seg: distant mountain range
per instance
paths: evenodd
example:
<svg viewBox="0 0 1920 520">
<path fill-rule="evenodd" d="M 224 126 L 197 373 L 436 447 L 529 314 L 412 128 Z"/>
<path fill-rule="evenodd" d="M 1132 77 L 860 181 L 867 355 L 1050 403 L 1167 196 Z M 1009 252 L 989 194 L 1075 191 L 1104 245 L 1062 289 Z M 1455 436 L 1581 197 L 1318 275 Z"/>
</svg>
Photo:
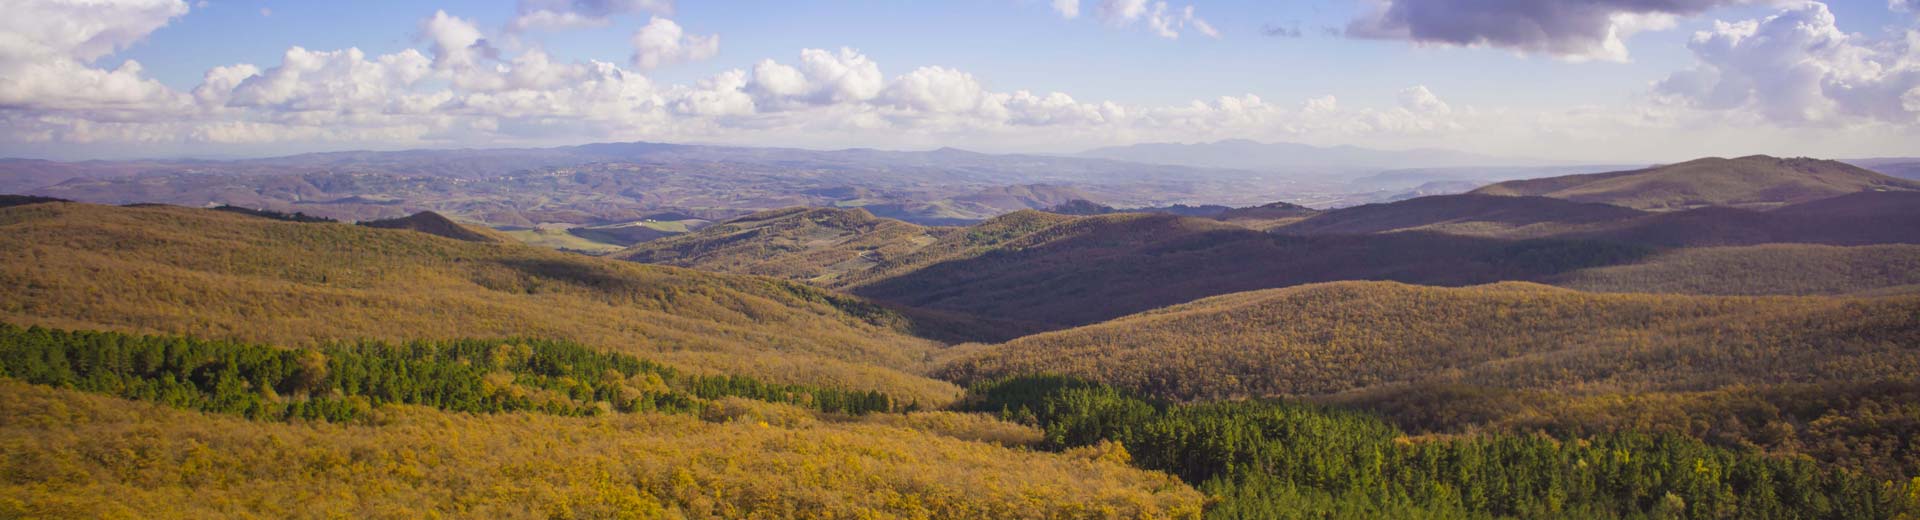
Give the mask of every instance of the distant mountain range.
<svg viewBox="0 0 1920 520">
<path fill-rule="evenodd" d="M 1225 140 L 1209 143 L 1148 143 L 1088 150 L 1077 156 L 1195 167 L 1240 169 L 1265 172 L 1330 173 L 1389 169 L 1476 166 L 1534 166 L 1556 164 L 1552 161 L 1500 157 L 1443 149 L 1386 150 L 1343 145 L 1327 147 L 1281 142 L 1269 143 L 1247 140 Z"/>
</svg>

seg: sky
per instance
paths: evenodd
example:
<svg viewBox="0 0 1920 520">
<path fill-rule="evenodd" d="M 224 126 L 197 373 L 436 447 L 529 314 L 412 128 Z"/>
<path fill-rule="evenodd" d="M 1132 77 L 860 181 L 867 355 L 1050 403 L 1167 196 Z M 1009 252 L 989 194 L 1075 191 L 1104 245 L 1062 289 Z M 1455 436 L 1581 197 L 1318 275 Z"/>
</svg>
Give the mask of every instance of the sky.
<svg viewBox="0 0 1920 520">
<path fill-rule="evenodd" d="M 1920 0 L 1769 1 L 1765 0 L 1073 0 L 847 1 L 535 0 L 461 1 L 14 0 L 0 23 L 0 156 L 70 160 L 148 157 L 247 157 L 330 150 L 548 146 L 620 141 L 840 148 L 926 149 L 950 146 L 989 152 L 1062 153 L 1143 142 L 1202 142 L 1231 139 L 1387 148 L 1443 148 L 1513 157 L 1600 162 L 1662 161 L 1755 154 L 1855 157 L 1920 155 Z"/>
</svg>

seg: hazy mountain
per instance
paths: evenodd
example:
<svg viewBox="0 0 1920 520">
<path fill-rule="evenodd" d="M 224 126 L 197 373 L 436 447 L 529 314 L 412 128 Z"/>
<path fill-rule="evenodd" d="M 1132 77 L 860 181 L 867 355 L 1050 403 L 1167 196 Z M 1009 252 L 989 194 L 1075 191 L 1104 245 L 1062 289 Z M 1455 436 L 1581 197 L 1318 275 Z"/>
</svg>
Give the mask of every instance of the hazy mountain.
<svg viewBox="0 0 1920 520">
<path fill-rule="evenodd" d="M 1912 180 L 1920 180 L 1920 157 L 1900 157 L 1894 158 L 1846 159 L 1844 162 L 1879 172 L 1891 176 Z"/>
<path fill-rule="evenodd" d="M 1248 140 L 1224 140 L 1210 143 L 1148 143 L 1095 149 L 1082 152 L 1078 156 L 1148 163 L 1210 168 L 1225 168 L 1269 172 L 1304 173 L 1331 173 L 1420 167 L 1517 165 L 1542 163 L 1537 160 L 1505 158 L 1441 149 L 1386 150 L 1347 146 L 1323 147 L 1283 142 L 1265 143 Z"/>
</svg>

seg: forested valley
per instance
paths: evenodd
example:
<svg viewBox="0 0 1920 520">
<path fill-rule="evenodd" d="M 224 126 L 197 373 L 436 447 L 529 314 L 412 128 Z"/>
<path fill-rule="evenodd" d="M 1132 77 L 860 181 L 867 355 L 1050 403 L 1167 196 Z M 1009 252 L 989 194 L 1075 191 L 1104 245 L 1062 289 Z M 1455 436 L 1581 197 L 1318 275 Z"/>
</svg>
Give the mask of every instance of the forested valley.
<svg viewBox="0 0 1920 520">
<path fill-rule="evenodd" d="M 913 226 L 843 209 L 770 211 L 608 259 L 535 249 L 429 213 L 368 227 L 282 212 L 27 201 L 1 208 L 0 391 L 0 517 L 1003 518 L 1912 518 L 1920 514 L 1920 317 L 1912 244 L 1898 234 L 1864 233 L 1870 244 L 1783 242 L 1697 219 L 1871 219 L 1900 214 L 1886 196 L 1729 214 L 1713 208 L 1664 213 L 1591 207 L 1542 221 L 1561 202 L 1476 196 L 1326 212 L 1294 208 L 1267 232 L 1238 227 L 1232 220 L 1128 213 L 1081 216 L 1019 211 L 967 229 Z"/>
</svg>

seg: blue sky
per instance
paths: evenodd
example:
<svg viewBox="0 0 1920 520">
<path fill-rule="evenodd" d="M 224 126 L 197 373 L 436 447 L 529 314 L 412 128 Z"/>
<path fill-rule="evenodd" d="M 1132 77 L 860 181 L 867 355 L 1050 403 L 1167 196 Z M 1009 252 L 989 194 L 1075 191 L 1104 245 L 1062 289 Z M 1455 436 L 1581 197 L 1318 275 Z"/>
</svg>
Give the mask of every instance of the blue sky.
<svg viewBox="0 0 1920 520">
<path fill-rule="evenodd" d="M 1527 11 L 1528 5 L 1610 3 L 1576 0 L 1371 0 L 1158 2 L 1178 36 L 1154 34 L 1151 14 L 1118 15 L 1102 9 L 1116 0 L 1082 0 L 1071 18 L 1052 0 L 744 2 L 639 0 L 448 2 L 284 2 L 109 0 L 96 13 L 55 0 L 27 0 L 28 15 L 0 25 L 34 46 L 1 55 L 0 102 L 0 155 L 72 158 L 133 154 L 250 155 L 350 148 L 540 145 L 630 139 L 831 147 L 917 148 L 950 145 L 996 151 L 1063 151 L 1140 141 L 1200 141 L 1234 137 L 1392 148 L 1426 146 L 1539 157 L 1640 160 L 1711 154 L 1897 155 L 1920 142 L 1920 24 L 1899 0 L 1835 0 L 1816 4 L 1705 0 L 1628 2 L 1599 16 L 1651 16 L 1662 20 L 1623 37 L 1625 56 L 1563 44 L 1580 38 L 1577 7 Z M 786 97 L 773 95 L 755 68 L 765 60 L 803 68 L 802 49 L 826 50 L 847 63 L 877 63 L 878 80 L 835 95 L 811 74 Z M 1520 6 L 1493 30 L 1541 22 L 1543 31 L 1514 40 L 1441 41 L 1419 31 L 1482 39 L 1456 20 L 1390 16 L 1388 8 L 1475 4 L 1497 19 L 1503 2 Z M 432 61 L 431 71 L 405 73 L 349 64 L 276 77 L 277 91 L 262 88 L 294 47 L 311 51 L 362 50 L 364 64 L 389 56 Z M 500 78 L 530 51 L 559 64 L 617 66 L 621 95 L 604 71 L 576 70 L 552 85 L 513 85 Z M 637 33 L 660 28 L 662 20 L 683 36 L 650 68 L 635 61 Z M 591 22 L 529 30 L 512 28 L 517 18 L 539 10 L 590 15 Z M 478 37 L 466 62 L 441 57 L 433 42 L 454 33 Z M 216 95 L 199 95 L 213 68 L 251 65 Z M 1403 24 L 1413 35 L 1360 34 L 1348 27 L 1373 18 Z M 82 66 L 103 79 L 65 86 L 35 76 Z M 1688 42 L 1701 32 L 1726 35 L 1720 52 L 1691 48 Z M 1072 103 L 1020 104 L 1022 90 L 1038 98 L 1061 92 Z M 1781 51 L 1753 44 L 1761 40 L 1806 41 Z M 1760 26 L 1760 38 L 1741 38 L 1745 20 Z M 1800 85 L 1796 92 L 1770 92 L 1773 82 Z M 924 67 L 940 68 L 916 81 L 900 81 Z M 488 109 L 506 99 L 543 100 Z M 569 87 L 576 82 L 597 86 L 596 94 Z M 92 34 L 78 20 L 100 21 Z"/>
</svg>

